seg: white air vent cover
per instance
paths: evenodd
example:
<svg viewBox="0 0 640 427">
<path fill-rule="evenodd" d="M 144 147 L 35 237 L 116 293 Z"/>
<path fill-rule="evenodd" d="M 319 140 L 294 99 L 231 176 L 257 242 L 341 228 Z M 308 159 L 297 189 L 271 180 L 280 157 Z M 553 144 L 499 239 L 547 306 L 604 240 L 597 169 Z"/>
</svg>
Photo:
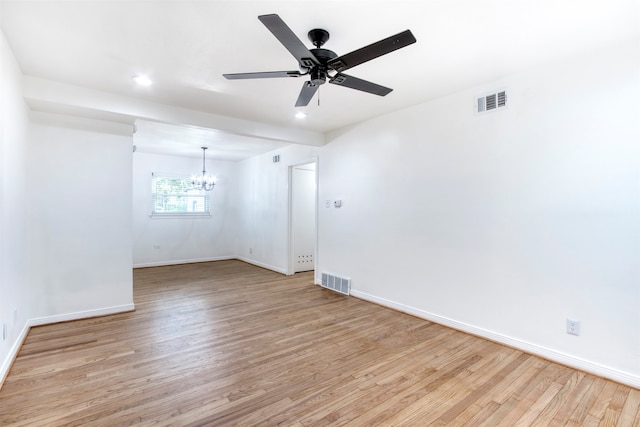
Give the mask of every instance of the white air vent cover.
<svg viewBox="0 0 640 427">
<path fill-rule="evenodd" d="M 495 92 L 476 98 L 476 113 L 483 113 L 498 109 L 503 108 L 507 106 L 507 94 L 505 90 Z"/>
<path fill-rule="evenodd" d="M 350 279 L 340 277 L 326 273 L 322 273 L 322 281 L 321 285 L 326 288 L 333 290 L 346 295 L 350 295 Z"/>
</svg>

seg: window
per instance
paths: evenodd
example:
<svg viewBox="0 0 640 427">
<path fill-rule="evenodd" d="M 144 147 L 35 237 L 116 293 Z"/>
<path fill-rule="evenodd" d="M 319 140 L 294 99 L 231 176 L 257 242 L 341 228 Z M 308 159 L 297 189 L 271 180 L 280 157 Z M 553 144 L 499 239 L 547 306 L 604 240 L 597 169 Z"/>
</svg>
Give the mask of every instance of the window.
<svg viewBox="0 0 640 427">
<path fill-rule="evenodd" d="M 174 176 L 152 173 L 152 216 L 185 216 L 210 215 L 210 197 L 209 192 L 191 189 L 191 177 Z"/>
</svg>

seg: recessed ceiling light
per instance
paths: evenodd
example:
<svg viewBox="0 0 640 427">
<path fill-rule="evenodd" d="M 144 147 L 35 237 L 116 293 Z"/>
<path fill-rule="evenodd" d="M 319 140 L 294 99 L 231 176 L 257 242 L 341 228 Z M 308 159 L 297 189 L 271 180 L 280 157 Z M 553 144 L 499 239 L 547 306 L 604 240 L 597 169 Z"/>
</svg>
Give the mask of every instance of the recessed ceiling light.
<svg viewBox="0 0 640 427">
<path fill-rule="evenodd" d="M 296 113 L 295 117 L 298 119 L 303 119 L 307 117 L 307 114 L 303 112 L 300 111 Z"/>
<path fill-rule="evenodd" d="M 148 86 L 152 84 L 153 83 L 149 78 L 149 77 L 142 75 L 137 75 L 132 77 L 132 79 L 139 85 L 144 86 Z"/>
</svg>

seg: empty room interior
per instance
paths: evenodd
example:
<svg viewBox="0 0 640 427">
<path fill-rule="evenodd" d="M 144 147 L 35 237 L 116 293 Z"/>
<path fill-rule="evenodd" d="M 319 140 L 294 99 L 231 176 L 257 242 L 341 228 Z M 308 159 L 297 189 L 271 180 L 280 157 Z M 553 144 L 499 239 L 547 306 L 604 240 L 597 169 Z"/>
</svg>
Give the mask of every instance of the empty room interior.
<svg viewBox="0 0 640 427">
<path fill-rule="evenodd" d="M 341 1 L 57 1 L 0 0 L 0 324 L 0 425 L 526 425 L 640 425 L 640 5 L 637 0 Z"/>
</svg>

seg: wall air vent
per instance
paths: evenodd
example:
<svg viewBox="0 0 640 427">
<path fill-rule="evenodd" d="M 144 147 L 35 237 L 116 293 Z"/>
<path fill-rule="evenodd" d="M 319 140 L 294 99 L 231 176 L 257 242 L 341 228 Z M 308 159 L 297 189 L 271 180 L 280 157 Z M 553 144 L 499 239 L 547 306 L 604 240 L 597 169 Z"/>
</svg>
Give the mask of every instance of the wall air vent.
<svg viewBox="0 0 640 427">
<path fill-rule="evenodd" d="M 507 95 L 506 91 L 499 91 L 476 98 L 476 113 L 478 114 L 487 112 L 503 108 L 507 106 Z"/>
<path fill-rule="evenodd" d="M 350 279 L 340 277 L 326 273 L 322 273 L 322 281 L 321 286 L 335 291 L 346 295 L 350 295 Z"/>
</svg>

